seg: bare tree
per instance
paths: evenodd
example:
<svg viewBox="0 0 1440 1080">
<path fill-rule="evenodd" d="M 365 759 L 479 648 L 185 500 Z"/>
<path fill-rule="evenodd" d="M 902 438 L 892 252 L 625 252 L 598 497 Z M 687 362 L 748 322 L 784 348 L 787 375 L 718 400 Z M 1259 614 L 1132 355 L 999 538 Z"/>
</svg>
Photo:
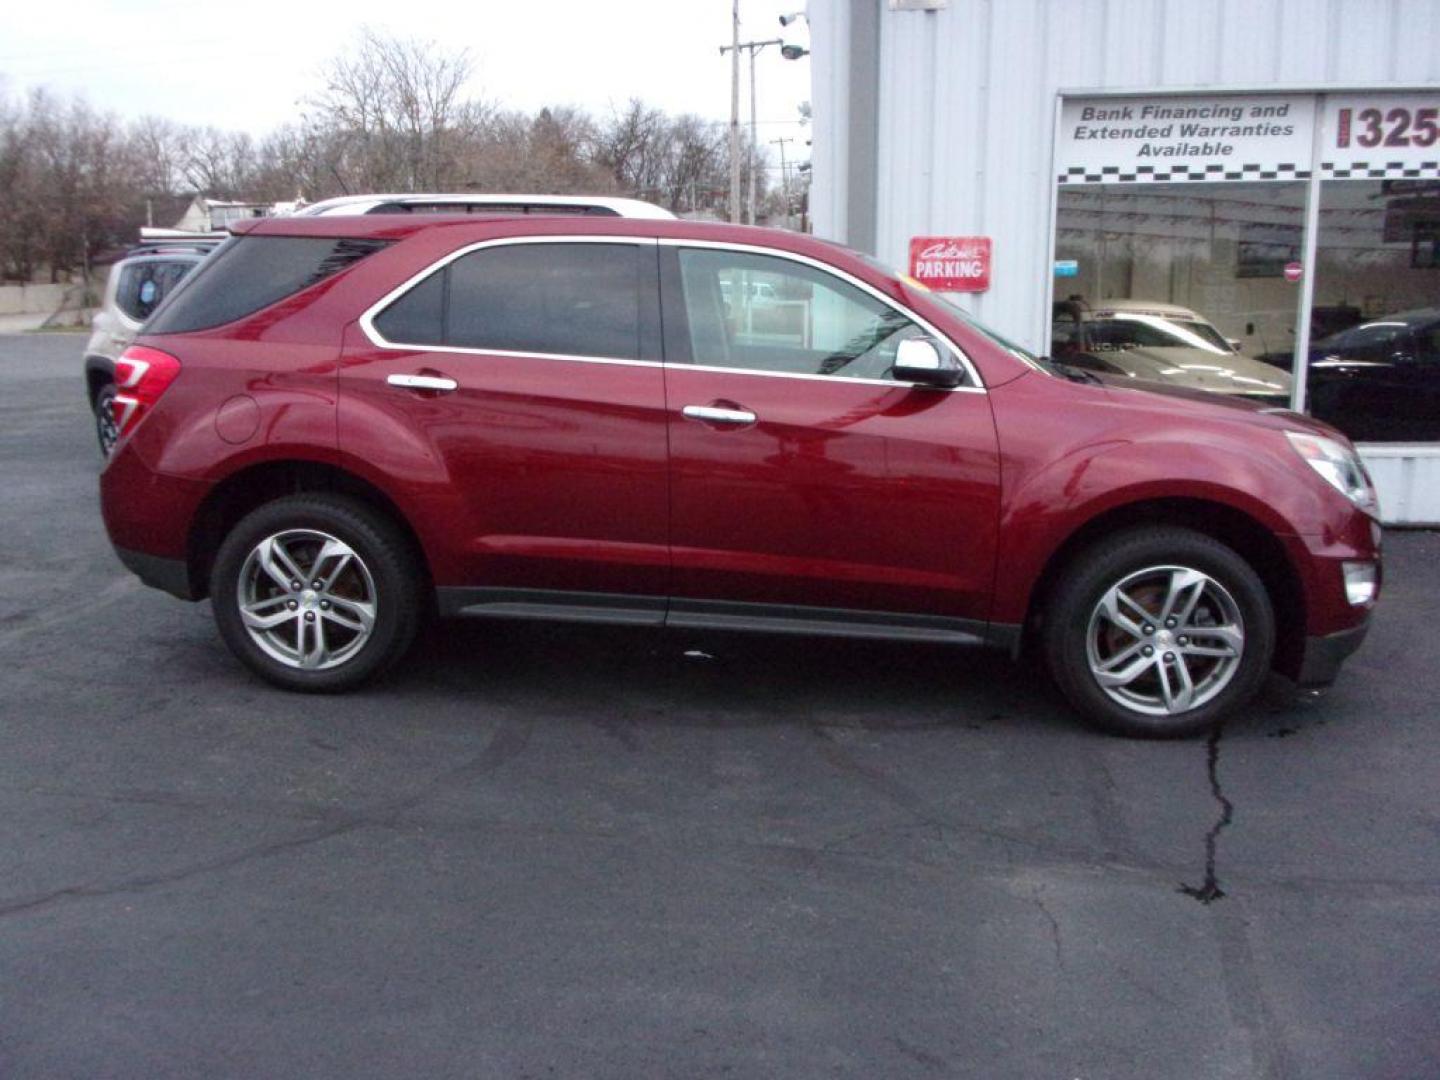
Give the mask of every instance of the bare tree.
<svg viewBox="0 0 1440 1080">
<path fill-rule="evenodd" d="M 364 30 L 354 46 L 325 67 L 323 89 L 300 119 L 257 140 L 244 133 L 182 126 L 152 115 L 126 125 L 78 100 L 61 100 L 41 89 L 18 101 L 0 92 L 0 276 L 29 281 L 42 274 L 57 279 L 85 266 L 96 252 L 128 242 L 146 219 L 146 201 L 193 192 L 215 197 L 277 202 L 367 191 L 505 190 L 562 193 L 619 191 L 654 201 L 681 212 L 726 213 L 728 155 L 722 126 L 693 116 L 672 117 L 635 99 L 600 122 L 581 109 L 557 105 L 531 113 L 500 110 L 466 92 L 473 65 L 467 53 Z M 765 174 L 758 173 L 760 199 L 765 200 Z"/>
<path fill-rule="evenodd" d="M 627 193 L 639 195 L 657 192 L 663 187 L 671 148 L 671 126 L 667 117 L 659 110 L 645 105 L 637 99 L 631 99 L 623 111 L 614 114 L 599 132 L 596 142 L 596 160 L 611 172 L 616 186 Z"/>
<path fill-rule="evenodd" d="M 368 28 L 361 31 L 355 49 L 331 62 L 324 71 L 325 89 L 311 101 L 306 126 L 315 138 L 331 142 L 330 167 L 336 182 L 345 190 L 439 190 L 456 184 L 461 145 L 482 127 L 490 110 L 481 102 L 466 99 L 462 95 L 474 67 L 467 50 L 447 53 L 434 43 L 384 36 Z"/>
<path fill-rule="evenodd" d="M 148 195 L 174 195 L 185 189 L 185 174 L 186 132 L 173 121 L 148 114 L 130 126 L 129 137 L 130 150 L 135 160 L 139 181 Z"/>
</svg>

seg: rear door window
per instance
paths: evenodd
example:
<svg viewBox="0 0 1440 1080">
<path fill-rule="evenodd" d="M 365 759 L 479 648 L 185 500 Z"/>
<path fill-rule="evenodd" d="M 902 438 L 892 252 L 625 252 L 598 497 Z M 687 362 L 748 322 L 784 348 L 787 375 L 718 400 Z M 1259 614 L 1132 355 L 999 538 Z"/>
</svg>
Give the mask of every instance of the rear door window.
<svg viewBox="0 0 1440 1080">
<path fill-rule="evenodd" d="M 646 344 L 654 329 L 653 305 L 654 251 L 650 245 L 560 242 L 507 244 L 472 251 L 431 274 L 377 314 L 373 328 L 391 345 L 438 345 L 486 351 L 633 360 L 653 355 L 654 348 Z"/>
</svg>

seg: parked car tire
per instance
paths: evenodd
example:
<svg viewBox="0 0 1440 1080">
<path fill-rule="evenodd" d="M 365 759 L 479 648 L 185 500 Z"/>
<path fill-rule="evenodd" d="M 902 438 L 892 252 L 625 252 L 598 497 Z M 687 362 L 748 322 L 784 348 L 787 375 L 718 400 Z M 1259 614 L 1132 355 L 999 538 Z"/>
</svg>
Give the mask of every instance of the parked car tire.
<svg viewBox="0 0 1440 1080">
<path fill-rule="evenodd" d="M 409 544 L 389 519 L 359 500 L 334 495 L 292 495 L 262 505 L 235 525 L 221 543 L 211 573 L 210 594 L 219 631 L 233 653 L 258 675 L 279 686 L 299 691 L 330 692 L 352 688 L 381 673 L 404 654 L 415 635 L 422 609 L 420 576 Z"/>
<path fill-rule="evenodd" d="M 119 429 L 114 417 L 113 402 L 116 395 L 116 389 L 113 383 L 105 383 L 94 398 L 94 415 L 98 442 L 103 457 L 108 458 L 113 451 L 119 436 Z"/>
<path fill-rule="evenodd" d="M 1269 670 L 1274 649 L 1275 619 L 1268 593 L 1252 567 L 1232 549 L 1209 536 L 1184 528 L 1154 525 L 1107 537 L 1072 559 L 1059 578 L 1047 606 L 1041 639 L 1051 675 L 1064 695 L 1094 727 L 1119 735 L 1158 738 L 1191 737 L 1208 731 L 1256 694 Z"/>
</svg>

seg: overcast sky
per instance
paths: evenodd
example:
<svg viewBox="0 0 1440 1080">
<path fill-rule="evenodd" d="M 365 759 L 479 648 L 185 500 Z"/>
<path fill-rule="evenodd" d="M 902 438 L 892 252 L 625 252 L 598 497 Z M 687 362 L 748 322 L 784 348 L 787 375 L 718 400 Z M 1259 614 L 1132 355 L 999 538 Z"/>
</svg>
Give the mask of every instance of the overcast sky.
<svg viewBox="0 0 1440 1080">
<path fill-rule="evenodd" d="M 472 92 L 505 106 L 532 111 L 546 104 L 574 104 L 600 115 L 636 96 L 669 112 L 691 112 L 727 122 L 730 110 L 730 66 L 717 47 L 730 41 L 730 0 L 347 0 L 343 3 L 270 0 L 218 3 L 201 0 L 0 0 L 0 92 L 11 97 L 37 84 L 82 95 L 92 104 L 131 119 L 150 112 L 186 123 L 263 133 L 298 115 L 300 101 L 315 90 L 320 65 L 350 44 L 359 25 L 469 50 L 476 63 Z M 788 157 L 806 157 L 796 107 L 809 98 L 810 60 L 785 61 L 774 46 L 760 53 L 756 69 L 760 143 L 784 135 L 800 137 L 786 148 Z M 741 0 L 742 41 L 779 37 L 809 46 L 804 20 L 782 31 L 777 15 L 804 6 L 804 0 Z M 748 73 L 742 58 L 741 122 L 748 122 Z"/>
</svg>

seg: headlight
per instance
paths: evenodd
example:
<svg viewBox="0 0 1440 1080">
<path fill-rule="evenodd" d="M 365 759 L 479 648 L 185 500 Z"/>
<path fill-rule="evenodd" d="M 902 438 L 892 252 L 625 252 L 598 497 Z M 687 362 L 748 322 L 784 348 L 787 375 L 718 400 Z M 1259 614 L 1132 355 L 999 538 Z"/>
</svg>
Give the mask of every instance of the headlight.
<svg viewBox="0 0 1440 1080">
<path fill-rule="evenodd" d="M 1354 450 L 1333 439 L 1306 433 L 1287 431 L 1286 436 L 1294 449 L 1318 474 L 1359 508 L 1373 515 L 1379 511 L 1373 487 L 1361 461 Z"/>
</svg>

